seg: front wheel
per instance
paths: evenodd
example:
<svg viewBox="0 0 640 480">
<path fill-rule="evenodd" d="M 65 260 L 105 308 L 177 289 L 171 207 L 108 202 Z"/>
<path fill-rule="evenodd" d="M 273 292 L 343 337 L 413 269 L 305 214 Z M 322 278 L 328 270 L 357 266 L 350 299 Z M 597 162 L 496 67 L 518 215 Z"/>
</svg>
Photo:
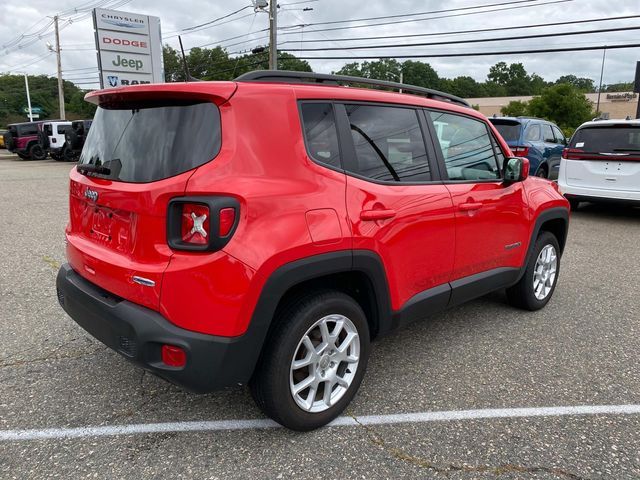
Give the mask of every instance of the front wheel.
<svg viewBox="0 0 640 480">
<path fill-rule="evenodd" d="M 532 254 L 529 260 L 524 274 L 517 284 L 507 289 L 507 296 L 510 303 L 514 306 L 532 311 L 541 309 L 550 301 L 556 286 L 560 267 L 559 245 L 555 236 L 550 232 L 542 231 L 536 240 Z"/>
<path fill-rule="evenodd" d="M 274 320 L 278 326 L 268 340 L 259 365 L 250 384 L 252 395 L 265 414 L 284 426 L 297 431 L 308 431 L 325 425 L 337 417 L 351 401 L 359 387 L 366 369 L 370 345 L 369 330 L 366 317 L 360 305 L 350 296 L 338 291 L 322 291 L 297 298 L 287 305 Z"/>
<path fill-rule="evenodd" d="M 548 178 L 548 174 L 546 166 L 542 165 L 542 167 L 541 165 L 535 175 L 539 177 L 540 178 Z"/>
</svg>

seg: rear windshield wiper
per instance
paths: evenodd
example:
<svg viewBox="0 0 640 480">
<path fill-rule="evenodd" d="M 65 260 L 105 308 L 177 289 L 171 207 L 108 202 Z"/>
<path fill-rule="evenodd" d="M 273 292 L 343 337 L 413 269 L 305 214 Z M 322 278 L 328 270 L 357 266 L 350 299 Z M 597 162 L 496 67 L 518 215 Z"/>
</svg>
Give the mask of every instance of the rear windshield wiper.
<svg viewBox="0 0 640 480">
<path fill-rule="evenodd" d="M 93 173 L 108 175 L 111 173 L 111 169 L 107 167 L 101 165 L 87 164 L 79 164 L 76 168 L 78 172 L 82 174 Z"/>
</svg>

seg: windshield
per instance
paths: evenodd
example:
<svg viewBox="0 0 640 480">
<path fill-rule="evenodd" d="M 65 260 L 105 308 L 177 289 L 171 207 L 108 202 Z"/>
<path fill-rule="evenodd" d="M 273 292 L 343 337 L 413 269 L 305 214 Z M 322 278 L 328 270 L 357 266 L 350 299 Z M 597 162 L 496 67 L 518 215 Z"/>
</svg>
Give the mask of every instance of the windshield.
<svg viewBox="0 0 640 480">
<path fill-rule="evenodd" d="M 611 126 L 604 126 L 588 127 L 578 130 L 572 138 L 570 147 L 580 149 L 586 152 L 594 153 L 631 152 L 636 152 L 640 151 L 640 125 L 613 125 Z"/>
<path fill-rule="evenodd" d="M 516 122 L 511 121 L 499 120 L 490 120 L 496 128 L 505 141 L 509 142 L 510 141 L 516 142 L 520 139 L 521 124 Z"/>
<path fill-rule="evenodd" d="M 120 105 L 116 108 L 98 108 L 80 158 L 79 164 L 105 167 L 91 174 L 104 178 L 126 182 L 137 183 L 151 182 L 174 176 L 199 166 L 213 159 L 219 151 L 221 143 L 220 117 L 217 107 L 211 103 L 188 103 L 190 104 L 152 105 Z"/>
</svg>

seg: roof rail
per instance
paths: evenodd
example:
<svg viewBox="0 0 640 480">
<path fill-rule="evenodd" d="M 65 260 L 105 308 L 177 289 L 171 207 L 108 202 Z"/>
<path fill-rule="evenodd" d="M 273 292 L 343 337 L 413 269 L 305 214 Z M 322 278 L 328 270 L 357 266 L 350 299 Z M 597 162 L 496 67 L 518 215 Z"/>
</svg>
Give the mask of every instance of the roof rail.
<svg viewBox="0 0 640 480">
<path fill-rule="evenodd" d="M 345 84 L 357 84 L 368 85 L 391 88 L 418 95 L 424 96 L 428 98 L 454 103 L 471 108 L 470 104 L 465 100 L 459 97 L 439 91 L 422 87 L 394 82 L 381 80 L 350 76 L 325 74 L 309 72 L 288 71 L 276 70 L 260 70 L 245 73 L 236 78 L 235 81 L 244 82 L 250 82 L 254 81 L 280 83 L 324 83 L 336 85 Z"/>
</svg>

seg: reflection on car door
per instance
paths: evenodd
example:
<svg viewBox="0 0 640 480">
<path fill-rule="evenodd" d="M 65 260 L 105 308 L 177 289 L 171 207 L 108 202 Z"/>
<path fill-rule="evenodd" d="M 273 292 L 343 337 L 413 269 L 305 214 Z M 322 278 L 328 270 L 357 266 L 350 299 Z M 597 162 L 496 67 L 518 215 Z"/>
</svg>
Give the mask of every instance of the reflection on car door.
<svg viewBox="0 0 640 480">
<path fill-rule="evenodd" d="M 414 108 L 359 104 L 337 105 L 337 112 L 342 108 L 343 136 L 347 138 L 344 156 L 344 166 L 347 173 L 347 188 L 346 199 L 349 221 L 353 237 L 353 248 L 378 252 L 386 270 L 391 297 L 392 308 L 397 311 L 413 298 L 434 300 L 433 308 L 445 307 L 449 299 L 449 282 L 454 260 L 453 246 L 455 231 L 455 221 L 451 198 L 448 189 L 438 179 L 434 149 L 431 143 L 425 144 L 423 130 L 426 126 L 423 113 Z"/>
<path fill-rule="evenodd" d="M 529 227 L 525 193 L 521 181 L 509 184 L 502 181 L 502 168 L 505 157 L 486 124 L 480 120 L 462 115 L 430 110 L 429 115 L 433 122 L 445 123 L 455 130 L 448 145 L 442 143 L 439 136 L 435 135 L 441 166 L 447 177 L 445 184 L 452 196 L 456 220 L 456 239 L 452 286 L 478 279 L 478 275 L 502 279 L 511 275 L 517 275 L 517 270 L 523 263 Z M 459 289 L 457 294 L 454 287 L 452 302 L 464 301 L 464 289 Z"/>
</svg>

